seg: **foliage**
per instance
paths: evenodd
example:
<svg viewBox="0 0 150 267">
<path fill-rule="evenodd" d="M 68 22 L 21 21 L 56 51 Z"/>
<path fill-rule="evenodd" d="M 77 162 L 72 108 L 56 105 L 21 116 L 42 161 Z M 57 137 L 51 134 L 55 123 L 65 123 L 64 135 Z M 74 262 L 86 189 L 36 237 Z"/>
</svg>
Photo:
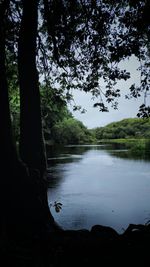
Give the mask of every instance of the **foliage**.
<svg viewBox="0 0 150 267">
<path fill-rule="evenodd" d="M 115 122 L 111 123 L 104 127 L 99 127 L 93 130 L 94 133 L 97 140 L 106 139 L 128 138 L 150 138 L 150 119 L 148 118 L 142 119 L 144 118 L 131 118 L 129 119 L 125 119 L 118 122 Z"/>
<path fill-rule="evenodd" d="M 120 145 L 118 146 L 124 149 L 122 150 L 124 151 L 120 151 L 119 156 L 120 157 L 140 159 L 140 158 L 142 159 L 149 160 L 150 158 L 150 139 L 140 138 L 131 138 L 127 139 L 113 139 L 105 141 L 105 142 L 110 144 L 110 143 L 116 146 Z M 118 155 L 114 152 L 111 153 L 115 154 L 116 157 Z M 127 152 L 126 150 L 127 148 Z"/>
<path fill-rule="evenodd" d="M 119 63 L 125 59 L 135 55 L 140 62 L 141 83 L 138 88 L 134 83 L 129 89 L 129 93 L 126 98 L 145 96 L 145 108 L 140 107 L 139 116 L 149 116 L 150 110 L 146 103 L 146 99 L 149 94 L 150 81 L 149 72 L 150 61 L 149 58 L 150 52 L 149 45 L 150 27 L 149 18 L 150 4 L 148 0 L 122 0 L 110 1 L 112 0 L 84 1 L 44 0 L 39 2 L 39 24 L 37 40 L 37 66 L 40 77 L 40 82 L 48 84 L 48 87 L 55 88 L 56 84 L 60 94 L 65 96 L 67 101 L 72 101 L 72 89 L 79 89 L 87 92 L 91 92 L 95 101 L 94 107 L 96 107 L 103 112 L 109 110 L 109 104 L 116 109 L 121 92 L 117 85 L 117 81 L 130 79 L 130 73 L 126 70 L 121 68 Z M 6 46 L 7 50 L 14 54 L 14 61 L 18 53 L 17 49 L 18 35 L 20 25 L 22 10 L 22 1 L 10 1 L 11 5 L 10 4 L 7 21 L 7 39 Z"/>
<path fill-rule="evenodd" d="M 92 138 L 80 124 L 70 117 L 66 108 L 66 103 L 72 101 L 72 93 L 73 89 L 77 89 L 92 93 L 95 102 L 94 106 L 103 112 L 109 110 L 109 104 L 116 109 L 121 92 L 117 85 L 117 81 L 130 79 L 130 73 L 126 69 L 121 69 L 119 63 L 133 55 L 139 60 L 140 64 L 139 70 L 141 74 L 141 83 L 138 88 L 134 83 L 129 89 L 129 93 L 126 98 L 134 97 L 137 98 L 144 94 L 144 103 L 140 106 L 138 116 L 146 118 L 149 117 L 150 109 L 147 105 L 146 100 L 149 94 L 150 82 L 150 74 L 149 70 L 150 62 L 150 48 L 149 44 L 150 28 L 149 17 L 150 3 L 146 0 L 135 1 L 131 0 L 118 0 L 114 2 L 109 0 L 95 1 L 65 1 L 61 0 L 55 1 L 44 0 L 39 2 L 38 8 L 39 22 L 37 37 L 36 58 L 37 67 L 41 91 L 43 125 L 45 137 L 48 139 L 56 138 L 57 142 L 61 142 L 60 136 L 63 136 L 63 143 L 74 142 L 78 143 L 85 142 L 89 142 Z M 24 1 L 14 1 L 10 0 L 5 23 L 6 27 L 6 40 L 5 44 L 7 59 L 6 57 L 7 74 L 10 96 L 10 103 L 12 114 L 12 119 L 17 141 L 19 138 L 19 118 L 20 114 L 19 109 L 18 70 L 17 60 L 18 56 L 18 40 Z M 139 136 L 141 133 L 139 128 L 133 130 L 133 127 L 121 125 L 114 129 L 110 127 L 106 129 L 96 130 L 97 138 L 123 138 L 129 136 Z M 145 123 L 145 132 L 146 138 L 150 136 L 148 127 Z M 71 135 L 73 139 L 71 142 Z"/>
<path fill-rule="evenodd" d="M 41 86 L 40 90 L 41 96 L 41 101 L 42 117 L 43 127 L 45 139 L 51 139 L 51 130 L 54 125 L 65 117 L 68 118 L 66 117 L 72 116 L 69 112 L 67 108 L 66 102 L 64 98 L 57 89 L 49 87 L 45 86 Z"/>
<path fill-rule="evenodd" d="M 83 123 L 73 118 L 64 118 L 64 120 L 57 123 L 56 124 L 52 129 L 52 137 L 57 144 L 76 144 L 89 143 L 93 141 L 93 139 L 92 135 L 88 130 L 83 124 Z"/>
<path fill-rule="evenodd" d="M 150 158 L 150 139 L 139 139 L 139 140 L 132 142 L 132 146 L 131 144 L 129 145 L 128 143 L 129 150 L 132 156 L 133 155 L 137 157 L 139 157 L 139 156 L 143 158 Z"/>
<path fill-rule="evenodd" d="M 2 216 L 1 225 L 11 240 L 23 231 L 25 236 L 25 228 L 32 236 L 37 236 L 37 231 L 48 225 L 49 217 L 46 201 L 46 189 L 42 190 L 40 200 L 38 190 L 33 190 L 32 178 L 28 186 L 29 177 L 33 178 L 29 170 L 29 176 L 27 170 L 17 158 L 11 139 L 11 130 L 7 92 L 7 79 L 10 90 L 10 102 L 14 105 L 15 111 L 18 115 L 19 98 L 15 91 L 18 87 L 14 84 L 19 80 L 21 95 L 21 116 L 20 123 L 21 129 L 20 156 L 29 169 L 37 168 L 42 178 L 46 165 L 42 134 L 39 89 L 38 81 L 42 86 L 46 84 L 49 89 L 55 91 L 48 94 L 52 102 L 47 111 L 47 106 L 43 107 L 43 118 L 49 116 L 51 126 L 55 130 L 53 114 L 60 116 L 55 107 L 55 102 L 57 98 L 61 111 L 63 96 L 68 101 L 72 101 L 72 89 L 78 89 L 92 93 L 93 97 L 97 98 L 95 105 L 101 111 L 108 111 L 108 104 L 116 108 L 121 92 L 117 85 L 117 81 L 130 79 L 130 74 L 127 70 L 121 69 L 119 63 L 126 58 L 134 55 L 140 60 L 141 84 L 139 88 L 131 85 L 129 97 L 138 97 L 142 94 L 147 97 L 150 88 L 149 57 L 149 35 L 150 31 L 149 16 L 150 5 L 148 0 L 141 0 L 137 1 L 129 0 L 68 1 L 60 0 L 19 0 L 1 0 L 0 5 L 1 24 L 0 31 L 0 49 L 1 95 L 4 100 L 1 104 L 3 117 L 2 124 L 2 132 L 7 134 L 2 139 L 5 147 L 3 155 L 5 164 L 9 165 L 1 182 Z M 85 140 L 88 134 L 81 123 L 73 121 L 73 118 L 68 118 L 62 121 L 65 135 L 64 140 L 68 142 Z M 146 109 L 142 106 L 140 112 L 146 112 L 146 116 L 149 116 L 149 108 L 145 105 Z M 5 51 L 8 58 L 8 64 L 6 62 Z M 72 136 L 73 132 L 79 133 L 74 137 Z M 53 102 L 55 113 L 51 108 Z M 8 209 L 10 201 L 12 209 Z M 37 14 L 38 18 L 38 32 L 37 29 Z M 54 89 L 58 87 L 58 94 Z M 5 67 L 8 68 L 6 76 Z M 22 202 L 24 208 L 20 209 Z M 19 71 L 14 72 L 16 67 Z M 43 102 L 48 100 L 44 97 Z M 9 76 L 9 65 L 11 71 Z M 68 141 L 68 132 L 70 137 Z"/>
<path fill-rule="evenodd" d="M 45 86 L 41 86 L 40 90 L 41 96 L 42 119 L 43 125 L 43 130 L 46 143 L 68 144 L 72 143 L 76 144 L 81 143 L 88 143 L 93 141 L 92 135 L 84 125 L 79 121 L 73 118 L 72 114 L 68 111 L 65 98 L 58 93 L 57 89 L 48 88 Z M 19 140 L 19 127 L 20 101 L 19 97 L 18 88 L 17 88 L 10 91 L 10 102 L 11 106 L 12 122 L 17 143 Z"/>
</svg>

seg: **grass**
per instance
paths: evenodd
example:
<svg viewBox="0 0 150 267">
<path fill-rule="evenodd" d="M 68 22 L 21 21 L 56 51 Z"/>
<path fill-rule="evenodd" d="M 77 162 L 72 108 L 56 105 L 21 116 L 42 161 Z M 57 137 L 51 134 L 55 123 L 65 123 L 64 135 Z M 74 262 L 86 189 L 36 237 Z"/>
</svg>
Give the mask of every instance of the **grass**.
<svg viewBox="0 0 150 267">
<path fill-rule="evenodd" d="M 106 139 L 100 140 L 99 144 L 100 143 L 111 144 L 117 144 L 124 145 L 128 150 L 131 155 L 134 156 L 145 158 L 150 158 L 150 139 L 142 138 L 125 138 L 123 139 Z"/>
<path fill-rule="evenodd" d="M 144 143 L 148 140 L 150 139 L 140 138 L 121 138 L 119 139 L 104 139 L 98 140 L 98 143 L 111 143 L 126 144 L 133 144 L 138 142 L 143 143 Z"/>
</svg>

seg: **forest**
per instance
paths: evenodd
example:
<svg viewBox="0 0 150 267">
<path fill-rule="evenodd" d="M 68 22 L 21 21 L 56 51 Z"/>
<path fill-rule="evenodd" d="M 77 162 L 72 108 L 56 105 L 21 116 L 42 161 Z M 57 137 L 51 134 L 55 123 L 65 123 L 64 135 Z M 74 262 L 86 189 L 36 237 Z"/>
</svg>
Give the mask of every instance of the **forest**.
<svg viewBox="0 0 150 267">
<path fill-rule="evenodd" d="M 66 142 L 79 142 L 81 137 L 85 143 L 88 135 L 85 127 L 79 122 L 74 121 L 63 104 L 72 102 L 75 111 L 81 108 L 74 103 L 72 90 L 81 90 L 85 92 L 91 92 L 95 101 L 94 106 L 101 112 L 108 112 L 110 106 L 117 110 L 122 88 L 118 87 L 117 82 L 122 80 L 126 81 L 131 77 L 128 70 L 121 68 L 119 63 L 130 58 L 133 54 L 140 62 L 140 86 L 131 85 L 127 98 L 144 96 L 144 102 L 139 108 L 138 116 L 142 118 L 149 118 L 150 108 L 147 101 L 150 87 L 150 74 L 149 70 L 150 62 L 150 27 L 149 16 L 150 4 L 148 0 L 118 0 L 114 2 L 110 0 L 86 1 L 44 0 L 0 0 L 0 98 L 1 132 L 0 140 L 1 156 L 0 201 L 0 253 L 2 266 L 71 266 L 90 266 L 99 259 L 99 250 L 106 265 L 114 255 L 114 262 L 119 262 L 118 254 L 124 256 L 125 249 L 127 254 L 126 261 L 138 262 L 143 260 L 147 251 L 150 235 L 149 225 L 145 226 L 130 225 L 123 235 L 119 236 L 114 229 L 103 226 L 93 226 L 91 230 L 71 231 L 65 231 L 55 221 L 48 206 L 47 193 L 47 158 L 44 137 L 53 133 L 58 141 L 61 134 L 61 128 L 65 134 L 65 123 L 72 129 L 72 125 L 82 137 L 77 136 L 74 141 L 71 132 L 68 140 L 67 132 L 63 137 Z M 63 121 L 64 113 L 67 119 Z M 138 246 L 134 246 L 137 239 Z"/>
<path fill-rule="evenodd" d="M 92 129 L 88 129 L 82 122 L 75 119 L 71 113 L 68 109 L 66 102 L 59 98 L 55 99 L 52 89 L 50 92 L 46 88 L 41 88 L 40 92 L 41 98 L 42 120 L 44 137 L 46 145 L 67 144 L 85 144 L 96 143 L 111 139 L 129 139 L 150 139 L 150 118 L 131 118 L 120 120 L 122 121 L 113 122 L 103 127 L 97 127 Z M 19 143 L 19 97 L 17 88 L 10 93 L 10 102 L 12 121 L 12 125 L 14 130 L 15 138 L 16 142 Z M 48 91 L 48 92 L 45 96 L 45 91 Z"/>
<path fill-rule="evenodd" d="M 132 138 L 150 138 L 150 122 L 149 118 L 144 119 L 138 118 L 127 118 L 129 119 L 124 119 L 120 121 L 111 123 L 107 125 L 104 127 L 98 127 L 93 130 L 96 138 L 97 140 L 106 139 L 116 139 L 127 138 L 125 139 Z"/>
<path fill-rule="evenodd" d="M 46 145 L 71 144 L 78 144 L 91 143 L 96 141 L 91 131 L 86 128 L 82 122 L 75 119 L 71 113 L 68 109 L 66 102 L 58 96 L 56 97 L 53 92 L 53 91 L 45 88 L 41 88 L 40 93 L 41 99 L 42 121 L 43 129 L 43 133 Z M 19 137 L 20 133 L 19 124 L 19 119 L 20 115 L 19 110 L 20 107 L 18 91 L 17 88 L 10 93 L 10 105 L 12 121 L 12 125 L 14 132 L 16 143 L 19 144 Z M 47 93 L 44 92 L 47 91 Z"/>
</svg>

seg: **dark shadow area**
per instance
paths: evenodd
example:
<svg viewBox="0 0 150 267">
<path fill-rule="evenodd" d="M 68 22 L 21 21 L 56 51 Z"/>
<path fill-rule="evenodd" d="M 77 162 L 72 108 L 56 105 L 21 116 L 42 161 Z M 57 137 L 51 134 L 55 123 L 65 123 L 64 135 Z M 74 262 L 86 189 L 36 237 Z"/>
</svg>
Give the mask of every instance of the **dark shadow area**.
<svg viewBox="0 0 150 267">
<path fill-rule="evenodd" d="M 1 241 L 0 245 L 1 249 L 1 266 L 13 266 L 17 267 L 21 266 L 26 267 L 47 267 L 49 266 L 54 267 L 67 266 L 65 267 L 74 266 L 114 266 L 112 265 L 119 266 L 134 266 L 138 265 L 143 266 L 148 266 L 149 262 L 149 253 L 150 231 L 149 225 L 145 226 L 141 225 L 130 225 L 125 232 L 121 235 L 111 228 L 99 225 L 94 225 L 90 231 L 86 230 L 73 231 L 64 231 L 60 233 L 51 233 L 46 235 L 41 239 L 37 238 L 33 240 L 19 240 L 19 243 L 15 240 L 9 240 Z"/>
<path fill-rule="evenodd" d="M 134 0 L 119 1 L 99 0 L 101 1 L 27 0 L 14 1 L 10 0 L 0 0 L 0 151 L 1 155 L 0 182 L 0 267 L 41 267 L 102 266 L 131 265 L 149 266 L 150 225 L 129 225 L 123 234 L 119 234 L 113 228 L 101 225 L 94 225 L 88 230 L 64 230 L 56 222 L 49 207 L 47 195 L 48 186 L 58 188 L 65 176 L 61 177 L 61 165 L 77 163 L 76 173 L 81 157 L 88 155 L 88 146 L 67 146 L 68 152 L 61 150 L 61 154 L 58 147 L 49 147 L 46 152 L 44 136 L 48 144 L 58 143 L 63 144 L 79 144 L 94 142 L 95 136 L 79 121 L 74 119 L 67 106 L 68 103 L 72 104 L 73 110 L 85 112 L 73 99 L 73 91 L 77 89 L 91 94 L 94 101 L 93 106 L 103 112 L 109 111 L 109 107 L 116 109 L 123 89 L 119 84 L 130 79 L 130 72 L 122 67 L 120 63 L 133 57 L 140 61 L 140 85 L 133 84 L 129 85 L 127 99 L 140 97 L 144 93 L 144 103 L 139 108 L 138 116 L 142 118 L 150 118 L 150 107 L 146 104 L 149 88 L 149 32 L 150 28 L 149 17 L 150 5 L 148 0 L 132 1 Z M 109 145 L 105 154 L 104 161 L 108 164 L 105 169 L 112 165 L 107 156 L 112 152 Z M 117 137 L 124 138 L 124 127 L 117 130 Z M 137 144 L 132 151 L 137 156 L 136 148 L 141 151 L 143 144 Z M 148 124 L 144 129 L 150 137 Z M 95 146 L 97 150 L 106 148 L 102 146 Z M 110 138 L 109 131 L 104 138 Z M 149 151 L 148 144 L 145 156 Z M 48 164 L 48 178 L 47 175 L 47 160 Z M 53 170 L 57 164 L 57 171 Z M 99 172 L 103 177 L 103 170 Z M 92 174 L 89 183 L 93 180 Z M 90 158 L 89 162 L 96 159 Z"/>
</svg>

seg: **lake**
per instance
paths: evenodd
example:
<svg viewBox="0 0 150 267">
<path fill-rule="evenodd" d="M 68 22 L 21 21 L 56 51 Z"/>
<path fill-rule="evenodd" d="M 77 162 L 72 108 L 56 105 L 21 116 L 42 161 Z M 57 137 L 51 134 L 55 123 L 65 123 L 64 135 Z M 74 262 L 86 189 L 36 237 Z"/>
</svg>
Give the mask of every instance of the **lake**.
<svg viewBox="0 0 150 267">
<path fill-rule="evenodd" d="M 51 211 L 56 221 L 65 229 L 89 229 L 95 224 L 99 224 L 112 227 L 118 231 L 118 233 L 122 233 L 130 223 L 136 224 L 145 223 L 150 219 L 150 161 L 139 158 L 133 158 L 129 153 L 129 151 L 122 146 L 116 145 L 110 145 L 74 145 L 57 148 L 49 148 L 48 153 L 48 178 L 49 182 L 48 197 L 49 204 L 55 201 L 62 203 L 62 209 L 58 214 L 52 206 Z"/>
</svg>

